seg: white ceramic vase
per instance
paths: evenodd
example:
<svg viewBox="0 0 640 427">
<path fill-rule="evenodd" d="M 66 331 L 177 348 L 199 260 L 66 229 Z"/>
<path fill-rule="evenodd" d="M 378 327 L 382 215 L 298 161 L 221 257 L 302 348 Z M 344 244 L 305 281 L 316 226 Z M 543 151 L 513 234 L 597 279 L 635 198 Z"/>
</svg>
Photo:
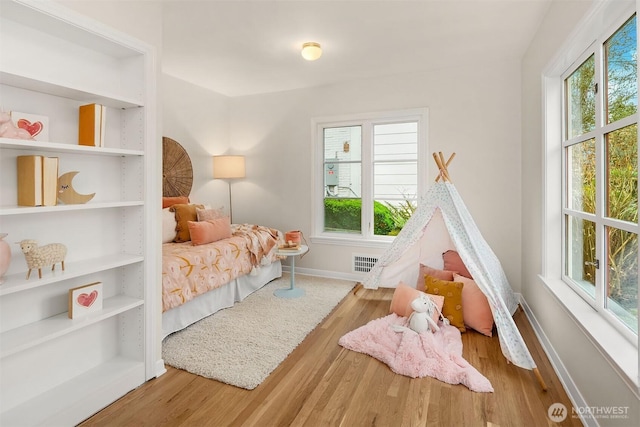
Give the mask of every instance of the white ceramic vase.
<svg viewBox="0 0 640 427">
<path fill-rule="evenodd" d="M 3 276 L 6 272 L 8 270 L 11 259 L 11 251 L 10 247 L 8 243 L 3 240 L 9 234 L 5 233 L 0 233 L 0 285 L 4 282 Z"/>
</svg>

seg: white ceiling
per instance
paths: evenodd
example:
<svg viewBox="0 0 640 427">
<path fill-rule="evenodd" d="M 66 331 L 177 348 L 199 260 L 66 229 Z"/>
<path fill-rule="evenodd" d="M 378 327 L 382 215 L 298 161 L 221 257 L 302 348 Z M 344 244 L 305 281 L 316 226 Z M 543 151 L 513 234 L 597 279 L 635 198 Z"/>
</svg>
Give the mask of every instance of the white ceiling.
<svg viewBox="0 0 640 427">
<path fill-rule="evenodd" d="M 231 97 L 288 90 L 354 80 L 472 64 L 476 58 L 521 58 L 535 33 L 552 0 L 388 0 L 384 1 L 334 0 L 315 1 L 295 0 L 227 1 L 165 0 L 163 12 L 163 47 L 162 68 L 165 73 Z M 315 62 L 305 61 L 300 55 L 300 46 L 309 40 L 322 44 L 323 56 Z"/>
</svg>

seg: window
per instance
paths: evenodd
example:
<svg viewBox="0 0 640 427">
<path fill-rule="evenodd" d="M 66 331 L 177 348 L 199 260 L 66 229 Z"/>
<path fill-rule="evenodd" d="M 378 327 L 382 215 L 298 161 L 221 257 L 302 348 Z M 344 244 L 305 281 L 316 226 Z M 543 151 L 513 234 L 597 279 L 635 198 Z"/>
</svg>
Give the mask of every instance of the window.
<svg viewBox="0 0 640 427">
<path fill-rule="evenodd" d="M 314 185 L 314 238 L 330 243 L 388 242 L 400 231 L 417 206 L 418 196 L 424 187 L 425 167 L 427 109 L 419 109 L 345 117 L 317 119 L 313 121 L 315 152 L 314 166 L 316 170 Z"/>
<path fill-rule="evenodd" d="M 562 152 L 562 215 L 563 279 L 604 317 L 624 334 L 637 337 L 638 331 L 638 155 L 637 102 L 638 98 L 636 18 L 634 14 L 622 24 L 618 23 L 598 41 L 591 46 L 563 75 Z"/>
</svg>

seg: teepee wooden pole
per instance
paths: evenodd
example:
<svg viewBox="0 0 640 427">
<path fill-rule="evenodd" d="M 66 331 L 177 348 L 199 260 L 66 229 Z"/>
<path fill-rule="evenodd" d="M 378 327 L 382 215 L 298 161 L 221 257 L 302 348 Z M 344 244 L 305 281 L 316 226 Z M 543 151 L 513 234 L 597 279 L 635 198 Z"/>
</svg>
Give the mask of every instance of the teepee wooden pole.
<svg viewBox="0 0 640 427">
<path fill-rule="evenodd" d="M 447 175 L 448 173 L 448 167 L 451 163 L 456 154 L 455 152 L 451 154 L 448 160 L 444 164 L 444 168 L 447 169 Z M 440 179 L 442 174 L 438 174 L 435 180 L 437 183 Z M 436 163 L 438 164 L 438 161 L 434 152 L 434 159 L 436 159 Z M 450 182 L 450 177 L 449 180 Z"/>
<path fill-rule="evenodd" d="M 443 156 L 442 152 L 436 153 L 434 151 L 433 156 L 435 161 L 439 169 L 440 173 L 440 175 L 445 182 L 451 182 L 451 180 L 448 174 L 446 163 L 444 160 L 444 156 Z"/>
<path fill-rule="evenodd" d="M 546 384 L 539 371 L 537 367 L 532 369 L 534 370 L 533 371 L 542 389 L 542 390 L 546 392 L 548 389 Z"/>
</svg>

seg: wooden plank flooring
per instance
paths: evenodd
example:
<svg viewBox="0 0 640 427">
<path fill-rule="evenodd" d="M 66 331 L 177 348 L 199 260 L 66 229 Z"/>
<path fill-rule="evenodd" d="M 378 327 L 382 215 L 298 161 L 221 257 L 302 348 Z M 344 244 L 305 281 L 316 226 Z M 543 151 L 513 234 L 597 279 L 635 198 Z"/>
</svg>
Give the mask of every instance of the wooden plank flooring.
<svg viewBox="0 0 640 427">
<path fill-rule="evenodd" d="M 548 387 L 547 393 L 542 391 L 533 373 L 507 363 L 501 353 L 497 336 L 490 338 L 471 331 L 463 334 L 463 357 L 490 380 L 495 393 L 475 393 L 460 385 L 450 385 L 431 378 L 413 379 L 395 374 L 384 364 L 371 357 L 344 349 L 336 343 L 342 335 L 374 319 L 387 315 L 393 289 L 361 290 L 356 295 L 350 294 L 260 386 L 250 391 L 228 385 L 167 366 L 167 373 L 146 383 L 84 422 L 82 426 L 366 426 L 545 426 L 549 425 L 578 426 L 582 423 L 571 415 L 571 403 L 542 350 L 523 312 L 519 310 L 514 317 Z M 567 419 L 560 424 L 552 423 L 547 416 L 548 407 L 557 401 L 570 409 Z"/>
</svg>

